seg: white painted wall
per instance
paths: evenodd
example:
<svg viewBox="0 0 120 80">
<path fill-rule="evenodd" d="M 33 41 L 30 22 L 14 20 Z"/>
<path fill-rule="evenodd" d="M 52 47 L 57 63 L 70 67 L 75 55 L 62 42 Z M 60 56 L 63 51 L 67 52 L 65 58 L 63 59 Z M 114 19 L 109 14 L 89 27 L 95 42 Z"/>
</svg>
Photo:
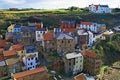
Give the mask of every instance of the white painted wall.
<svg viewBox="0 0 120 80">
<path fill-rule="evenodd" d="M 75 64 L 73 70 L 73 74 L 77 74 L 77 73 L 82 71 L 83 69 L 83 56 L 78 56 L 80 57 L 75 58 Z"/>
</svg>

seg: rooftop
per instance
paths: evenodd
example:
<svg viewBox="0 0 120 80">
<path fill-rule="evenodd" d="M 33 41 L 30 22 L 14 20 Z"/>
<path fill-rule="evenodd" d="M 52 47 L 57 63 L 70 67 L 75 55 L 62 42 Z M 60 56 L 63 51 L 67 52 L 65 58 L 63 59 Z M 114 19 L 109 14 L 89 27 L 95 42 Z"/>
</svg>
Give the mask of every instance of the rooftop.
<svg viewBox="0 0 120 80">
<path fill-rule="evenodd" d="M 74 38 L 70 35 L 66 33 L 60 32 L 55 35 L 56 39 L 64 39 L 64 38 L 68 39 L 72 39 Z"/>
<path fill-rule="evenodd" d="M 16 51 L 14 50 L 8 50 L 10 51 L 5 51 L 3 52 L 5 57 L 17 55 Z"/>
<path fill-rule="evenodd" d="M 72 53 L 70 53 L 66 54 L 66 58 L 69 59 L 76 58 L 81 56 L 83 55 L 79 52 L 80 53 L 74 52 Z"/>
<path fill-rule="evenodd" d="M 35 46 L 26 46 L 25 45 L 24 50 L 26 50 L 26 53 L 32 53 L 37 52 L 37 50 Z"/>
<path fill-rule="evenodd" d="M 73 78 L 75 79 L 73 80 L 87 80 L 84 74 L 82 73 L 80 74 L 79 74 Z"/>
<path fill-rule="evenodd" d="M 53 35 L 55 34 L 51 33 L 47 33 L 45 34 L 44 35 L 44 40 L 53 40 Z"/>
<path fill-rule="evenodd" d="M 46 67 L 40 67 L 42 68 L 38 68 L 26 71 L 17 73 L 15 74 L 13 74 L 13 76 L 15 79 L 23 77 L 34 74 L 42 72 L 47 72 L 47 71 Z"/>
<path fill-rule="evenodd" d="M 22 26 L 18 25 L 15 25 L 14 28 L 20 28 Z"/>
<path fill-rule="evenodd" d="M 0 47 L 6 47 L 8 44 L 5 40 L 0 40 Z"/>
<path fill-rule="evenodd" d="M 74 28 L 65 28 L 61 30 L 64 32 L 69 33 L 69 32 L 73 33 L 77 30 Z"/>
<path fill-rule="evenodd" d="M 7 65 L 11 65 L 15 64 L 19 62 L 19 59 L 17 58 L 9 58 L 11 59 L 7 59 L 6 62 Z"/>
<path fill-rule="evenodd" d="M 92 25 L 92 22 L 81 22 L 82 25 Z"/>
<path fill-rule="evenodd" d="M 96 56 L 96 53 L 86 50 L 84 51 L 82 51 L 83 56 L 88 56 L 92 58 L 96 58 L 97 54 Z"/>
<path fill-rule="evenodd" d="M 11 47 L 15 50 L 19 51 L 23 50 L 23 45 L 21 44 L 16 44 L 18 45 L 14 45 Z"/>
</svg>

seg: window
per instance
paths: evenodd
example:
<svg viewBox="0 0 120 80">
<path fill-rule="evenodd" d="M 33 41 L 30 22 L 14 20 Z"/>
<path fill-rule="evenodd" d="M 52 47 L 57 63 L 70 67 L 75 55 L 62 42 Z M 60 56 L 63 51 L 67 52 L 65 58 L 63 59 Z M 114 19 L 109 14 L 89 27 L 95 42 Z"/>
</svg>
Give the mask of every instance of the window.
<svg viewBox="0 0 120 80">
<path fill-rule="evenodd" d="M 62 44 L 64 42 L 62 39 Z"/>
<path fill-rule="evenodd" d="M 32 62 L 29 64 L 33 65 Z"/>
<path fill-rule="evenodd" d="M 68 40 L 68 43 L 70 43 L 70 40 Z"/>
<path fill-rule="evenodd" d="M 35 59 L 37 62 L 37 57 Z"/>
<path fill-rule="evenodd" d="M 71 66 L 71 62 L 69 62 L 69 66 Z"/>
<path fill-rule="evenodd" d="M 40 37 L 40 35 L 39 33 L 37 37 Z"/>
</svg>

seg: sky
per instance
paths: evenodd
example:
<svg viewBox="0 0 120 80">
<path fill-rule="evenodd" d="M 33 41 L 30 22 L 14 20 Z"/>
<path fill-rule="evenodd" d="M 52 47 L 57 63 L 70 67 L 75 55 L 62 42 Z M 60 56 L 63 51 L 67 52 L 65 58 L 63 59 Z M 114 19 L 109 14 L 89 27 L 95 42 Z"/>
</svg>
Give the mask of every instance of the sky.
<svg viewBox="0 0 120 80">
<path fill-rule="evenodd" d="M 91 4 L 98 4 L 109 5 L 109 7 L 113 8 L 117 8 L 119 7 L 120 9 L 120 0 L 0 0 L 0 9 L 16 8 L 28 8 L 43 9 L 54 9 L 63 8 L 67 8 L 72 6 L 81 7 L 79 8 L 87 7 Z"/>
</svg>

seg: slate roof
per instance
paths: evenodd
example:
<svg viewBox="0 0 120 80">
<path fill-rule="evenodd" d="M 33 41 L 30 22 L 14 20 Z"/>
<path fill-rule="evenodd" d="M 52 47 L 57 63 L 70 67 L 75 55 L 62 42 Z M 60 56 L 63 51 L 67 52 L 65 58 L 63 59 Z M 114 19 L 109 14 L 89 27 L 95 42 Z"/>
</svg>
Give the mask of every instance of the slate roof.
<svg viewBox="0 0 120 80">
<path fill-rule="evenodd" d="M 101 7 L 108 7 L 108 5 L 98 5 Z"/>
<path fill-rule="evenodd" d="M 47 31 L 47 29 L 45 28 L 37 28 L 36 31 Z"/>
<path fill-rule="evenodd" d="M 36 31 L 36 27 L 34 26 L 23 26 L 25 27 L 21 27 L 21 32 L 35 32 Z"/>
<path fill-rule="evenodd" d="M 37 50 L 35 46 L 26 46 L 25 45 L 24 50 L 26 50 L 26 53 L 32 53 L 37 52 Z"/>
<path fill-rule="evenodd" d="M 20 28 L 22 26 L 18 25 L 15 25 L 14 28 Z"/>
<path fill-rule="evenodd" d="M 23 37 L 23 35 L 14 33 L 13 36 L 13 38 L 18 39 L 22 39 Z"/>
<path fill-rule="evenodd" d="M 72 39 L 74 38 L 70 35 L 66 33 L 60 32 L 56 34 L 55 37 L 57 39 L 63 39 L 64 38 L 68 39 Z"/>
</svg>

